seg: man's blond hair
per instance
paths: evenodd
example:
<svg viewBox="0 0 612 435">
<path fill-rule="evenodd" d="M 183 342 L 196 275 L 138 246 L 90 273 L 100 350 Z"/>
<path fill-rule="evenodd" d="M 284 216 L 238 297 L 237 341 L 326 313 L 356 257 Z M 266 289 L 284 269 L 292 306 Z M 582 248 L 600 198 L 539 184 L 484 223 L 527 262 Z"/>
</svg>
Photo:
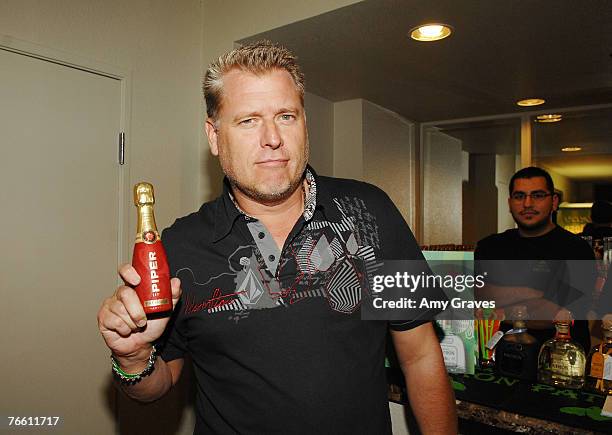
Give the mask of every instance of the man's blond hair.
<svg viewBox="0 0 612 435">
<path fill-rule="evenodd" d="M 302 106 L 304 102 L 304 77 L 296 61 L 296 56 L 286 48 L 266 40 L 261 40 L 235 49 L 221 56 L 207 68 L 203 84 L 203 88 L 207 109 L 207 116 L 215 121 L 222 105 L 223 89 L 223 75 L 232 70 L 237 69 L 259 75 L 275 69 L 285 69 L 291 76 L 299 93 Z"/>
</svg>

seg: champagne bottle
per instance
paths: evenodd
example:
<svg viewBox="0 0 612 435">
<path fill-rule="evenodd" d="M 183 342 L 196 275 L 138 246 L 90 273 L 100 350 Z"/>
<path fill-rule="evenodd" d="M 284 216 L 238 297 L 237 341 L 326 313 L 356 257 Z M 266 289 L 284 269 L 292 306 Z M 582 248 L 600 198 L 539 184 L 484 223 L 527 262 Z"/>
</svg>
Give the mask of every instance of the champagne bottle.
<svg viewBox="0 0 612 435">
<path fill-rule="evenodd" d="M 133 254 L 132 264 L 142 279 L 136 290 L 146 314 L 163 313 L 172 310 L 172 300 L 169 271 L 166 254 L 162 244 L 160 236 L 156 226 L 153 207 L 155 201 L 153 186 L 148 183 L 142 182 L 135 185 L 134 190 L 134 202 L 138 211 L 138 218 L 137 231 Z"/>
</svg>

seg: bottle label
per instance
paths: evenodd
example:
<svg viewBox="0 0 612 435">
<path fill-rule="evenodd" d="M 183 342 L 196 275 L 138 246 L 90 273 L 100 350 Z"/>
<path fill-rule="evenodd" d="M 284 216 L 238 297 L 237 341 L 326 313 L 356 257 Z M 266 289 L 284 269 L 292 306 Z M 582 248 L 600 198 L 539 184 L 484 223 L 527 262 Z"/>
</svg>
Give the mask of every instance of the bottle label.
<svg viewBox="0 0 612 435">
<path fill-rule="evenodd" d="M 498 330 L 487 342 L 486 344 L 486 348 L 490 350 L 494 349 L 497 344 L 502 337 L 505 336 L 503 332 Z"/>
<path fill-rule="evenodd" d="M 143 242 L 147 244 L 153 244 L 160 240 L 159 234 L 157 231 L 153 230 L 148 230 L 141 233 L 137 233 L 135 240 L 135 243 L 138 243 Z"/>
<path fill-rule="evenodd" d="M 135 243 L 132 264 L 141 277 L 141 283 L 135 288 L 146 313 L 152 313 L 172 310 L 172 299 L 170 283 L 170 274 L 165 251 L 160 240 L 155 241 L 157 242 L 151 244 L 143 243 Z"/>
<path fill-rule="evenodd" d="M 146 300 L 143 305 L 145 307 L 155 307 L 166 304 L 169 304 L 170 302 L 171 301 L 166 298 L 162 299 Z"/>
<path fill-rule="evenodd" d="M 159 238 L 156 231 L 147 231 L 142 234 L 142 239 L 145 243 L 150 244 L 151 244 L 155 243 L 158 239 Z"/>
<path fill-rule="evenodd" d="M 551 352 L 551 370 L 556 373 L 566 376 L 579 376 L 583 375 L 584 365 L 581 372 L 581 367 L 577 364 L 573 364 L 568 357 L 568 353 L 558 352 Z"/>
<path fill-rule="evenodd" d="M 603 374 L 603 379 L 605 380 L 612 381 L 612 356 L 608 355 L 604 355 Z"/>
<path fill-rule="evenodd" d="M 599 379 L 603 378 L 604 368 L 604 355 L 598 352 L 592 355 L 590 370 L 590 376 Z"/>
<path fill-rule="evenodd" d="M 441 349 L 443 353 L 443 356 L 446 367 L 451 371 L 464 370 L 466 366 L 466 360 L 464 344 L 460 337 L 448 334 L 440 343 Z"/>
</svg>

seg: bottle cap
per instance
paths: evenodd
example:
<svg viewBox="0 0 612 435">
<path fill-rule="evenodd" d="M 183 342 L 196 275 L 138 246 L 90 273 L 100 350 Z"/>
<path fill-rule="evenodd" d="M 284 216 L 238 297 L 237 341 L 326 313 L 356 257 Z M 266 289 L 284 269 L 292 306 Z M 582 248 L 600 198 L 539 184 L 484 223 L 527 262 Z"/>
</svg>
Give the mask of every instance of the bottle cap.
<svg viewBox="0 0 612 435">
<path fill-rule="evenodd" d="M 564 325 L 568 325 L 572 324 L 573 320 L 573 316 L 571 312 L 566 309 L 562 308 L 557 313 L 553 321 L 554 323 Z"/>
<path fill-rule="evenodd" d="M 154 192 L 152 184 L 145 182 L 139 182 L 134 187 L 134 203 L 136 206 L 149 205 L 153 205 L 155 202 L 154 196 Z"/>
<path fill-rule="evenodd" d="M 512 308 L 511 313 L 511 318 L 514 320 L 523 320 L 528 319 L 527 306 L 525 305 L 517 305 Z"/>
</svg>

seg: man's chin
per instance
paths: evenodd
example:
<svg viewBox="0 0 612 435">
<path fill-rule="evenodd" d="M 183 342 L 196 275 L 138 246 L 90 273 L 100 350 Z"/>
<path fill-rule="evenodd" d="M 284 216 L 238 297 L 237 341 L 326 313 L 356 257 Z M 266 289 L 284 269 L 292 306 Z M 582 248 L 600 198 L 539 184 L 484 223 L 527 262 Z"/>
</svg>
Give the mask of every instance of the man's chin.
<svg viewBox="0 0 612 435">
<path fill-rule="evenodd" d="M 258 190 L 252 192 L 254 198 L 264 203 L 274 203 L 281 202 L 285 200 L 290 197 L 293 192 L 294 191 L 288 188 L 281 190 L 276 189 L 274 190 Z"/>
<path fill-rule="evenodd" d="M 246 186 L 235 183 L 232 183 L 236 188 L 250 198 L 258 202 L 263 203 L 272 204 L 281 202 L 289 198 L 298 186 L 293 186 L 289 185 L 281 186 L 276 185 L 272 186 Z"/>
<path fill-rule="evenodd" d="M 525 230 L 528 231 L 533 231 L 545 228 L 548 224 L 547 220 L 543 220 L 534 222 L 527 222 L 515 220 L 516 223 L 519 229 Z"/>
</svg>

